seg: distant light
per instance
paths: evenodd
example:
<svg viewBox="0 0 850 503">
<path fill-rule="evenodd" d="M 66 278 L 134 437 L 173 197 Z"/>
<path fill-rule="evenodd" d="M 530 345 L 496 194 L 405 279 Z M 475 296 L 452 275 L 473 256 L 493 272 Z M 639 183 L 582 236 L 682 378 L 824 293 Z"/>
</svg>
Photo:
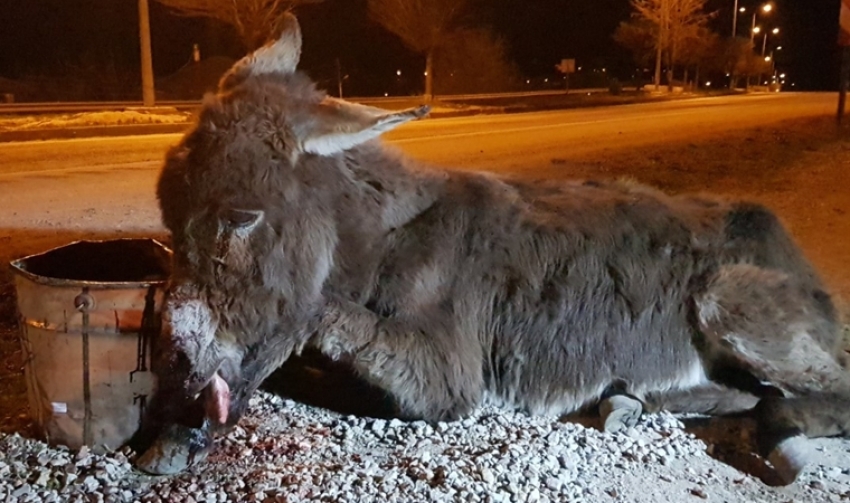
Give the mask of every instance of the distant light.
<svg viewBox="0 0 850 503">
<path fill-rule="evenodd" d="M 782 84 L 784 85 L 786 82 L 785 80 L 782 80 L 781 83 Z"/>
<path fill-rule="evenodd" d="M 545 77 L 544 82 L 547 82 L 547 84 L 549 80 L 550 79 L 546 78 Z"/>
<path fill-rule="evenodd" d="M 726 76 L 729 77 L 730 75 L 730 73 L 727 73 Z"/>
<path fill-rule="evenodd" d="M 526 84 L 530 84 L 531 81 L 530 80 L 526 80 Z"/>
<path fill-rule="evenodd" d="M 426 70 L 424 73 L 424 76 L 427 76 L 428 74 L 428 73 Z"/>
<path fill-rule="evenodd" d="M 771 61 L 771 57 L 769 56 L 767 56 L 764 58 L 765 62 L 769 62 Z"/>
<path fill-rule="evenodd" d="M 786 78 L 786 74 L 785 73 L 783 73 L 778 76 L 782 79 L 785 79 Z"/>
<path fill-rule="evenodd" d="M 774 28 L 772 31 L 773 34 L 778 34 L 780 31 L 780 29 L 778 28 Z"/>
<path fill-rule="evenodd" d="M 742 12 L 746 12 L 746 8 L 745 7 L 741 7 L 739 10 L 739 12 L 744 13 Z"/>
<path fill-rule="evenodd" d="M 776 49 L 777 51 L 782 50 L 782 46 L 778 46 Z"/>
<path fill-rule="evenodd" d="M 580 65 L 578 68 L 578 71 L 581 71 L 582 69 L 582 68 Z"/>
<path fill-rule="evenodd" d="M 707 81 L 705 85 L 708 87 L 712 86 L 711 85 L 711 81 Z"/>
<path fill-rule="evenodd" d="M 591 96 L 591 92 L 588 92 L 587 95 L 590 96 Z"/>
<path fill-rule="evenodd" d="M 761 27 L 757 26 L 753 28 L 753 33 L 755 33 L 757 34 L 761 32 Z"/>
<path fill-rule="evenodd" d="M 605 67 L 604 69 L 603 67 L 602 72 L 606 72 L 607 71 Z"/>
<path fill-rule="evenodd" d="M 762 10 L 766 13 L 768 13 L 772 11 L 773 7 L 773 5 L 769 3 L 762 7 Z"/>
<path fill-rule="evenodd" d="M 795 86 L 795 83 L 792 83 L 791 85 L 792 87 Z"/>
<path fill-rule="evenodd" d="M 388 97 L 389 94 L 385 92 L 384 95 L 384 97 Z"/>
<path fill-rule="evenodd" d="M 401 76 L 402 73 L 400 69 L 398 70 L 397 70 L 396 74 L 398 75 L 396 76 Z"/>
</svg>

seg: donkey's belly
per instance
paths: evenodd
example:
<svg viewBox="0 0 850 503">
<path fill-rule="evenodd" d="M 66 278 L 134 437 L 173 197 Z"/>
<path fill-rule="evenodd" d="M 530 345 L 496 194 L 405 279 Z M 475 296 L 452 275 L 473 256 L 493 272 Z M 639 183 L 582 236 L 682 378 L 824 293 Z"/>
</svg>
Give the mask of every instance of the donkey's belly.
<svg viewBox="0 0 850 503">
<path fill-rule="evenodd" d="M 641 399 L 649 393 L 665 393 L 669 391 L 693 389 L 709 382 L 708 377 L 698 353 L 692 348 L 681 348 L 673 355 L 636 355 L 643 365 L 623 365 L 618 368 L 617 362 L 589 361 L 578 362 L 574 365 L 564 364 L 556 374 L 541 372 L 541 365 L 525 365 L 502 377 L 498 385 L 489 389 L 485 396 L 485 403 L 507 408 L 526 410 L 530 414 L 549 415 L 560 415 L 572 413 L 597 402 L 608 390 L 615 389 Z"/>
</svg>

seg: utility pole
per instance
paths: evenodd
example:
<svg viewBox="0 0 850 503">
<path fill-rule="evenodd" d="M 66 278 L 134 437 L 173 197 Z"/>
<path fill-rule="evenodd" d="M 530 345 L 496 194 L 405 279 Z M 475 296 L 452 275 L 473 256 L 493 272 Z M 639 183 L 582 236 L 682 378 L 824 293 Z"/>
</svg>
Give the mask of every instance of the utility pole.
<svg viewBox="0 0 850 503">
<path fill-rule="evenodd" d="M 843 116 L 845 111 L 846 97 L 848 89 L 848 84 L 850 84 L 850 46 L 844 46 L 842 49 L 842 58 L 840 74 L 839 97 L 837 120 L 840 125 L 843 120 Z"/>
<path fill-rule="evenodd" d="M 837 116 L 838 123 L 841 124 L 845 110 L 846 98 L 848 87 L 850 83 L 850 0 L 842 0 L 839 21 L 840 26 L 838 43 L 842 48 L 842 58 L 840 74 L 838 111 Z"/>
<path fill-rule="evenodd" d="M 734 5 L 733 14 L 732 35 L 732 39 L 733 43 L 737 40 L 737 27 L 739 8 L 739 0 L 735 0 Z M 734 66 L 729 73 L 730 74 L 729 89 L 734 91 L 736 82 L 736 78 Z"/>
<path fill-rule="evenodd" d="M 734 5 L 733 15 L 732 34 L 732 38 L 734 39 L 737 35 L 737 24 L 738 10 L 738 6 L 739 0 L 735 0 Z"/>
<path fill-rule="evenodd" d="M 143 103 L 145 107 L 153 107 L 155 103 L 154 83 L 153 74 L 151 48 L 149 9 L 148 0 L 138 0 L 140 40 L 142 87 Z"/>
</svg>

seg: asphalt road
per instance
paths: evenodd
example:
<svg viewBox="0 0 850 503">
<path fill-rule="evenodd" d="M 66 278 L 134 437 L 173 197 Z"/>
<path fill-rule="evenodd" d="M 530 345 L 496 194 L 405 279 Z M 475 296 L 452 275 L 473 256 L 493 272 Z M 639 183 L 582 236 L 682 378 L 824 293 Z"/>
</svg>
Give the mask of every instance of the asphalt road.
<svg viewBox="0 0 850 503">
<path fill-rule="evenodd" d="M 387 141 L 425 162 L 464 169 L 525 172 L 551 167 L 554 161 L 571 159 L 599 152 L 679 140 L 696 140 L 718 132 L 769 124 L 789 119 L 835 113 L 836 97 L 831 94 L 782 94 L 707 98 L 657 103 L 521 114 L 495 115 L 417 121 L 384 136 Z M 109 228 L 140 232 L 161 231 L 154 193 L 156 177 L 167 149 L 179 141 L 180 135 L 140 136 L 0 144 L 0 228 L 13 229 L 59 228 L 83 231 Z"/>
</svg>

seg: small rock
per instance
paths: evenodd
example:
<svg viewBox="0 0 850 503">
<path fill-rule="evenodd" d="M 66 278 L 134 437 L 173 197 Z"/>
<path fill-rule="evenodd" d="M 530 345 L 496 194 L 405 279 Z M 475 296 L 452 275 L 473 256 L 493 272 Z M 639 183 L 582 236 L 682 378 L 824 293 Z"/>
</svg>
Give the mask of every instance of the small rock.
<svg viewBox="0 0 850 503">
<path fill-rule="evenodd" d="M 100 482 L 93 476 L 88 476 L 83 479 L 82 483 L 85 488 L 88 492 L 92 492 L 96 490 L 100 487 Z"/>
<path fill-rule="evenodd" d="M 371 428 L 372 432 L 379 436 L 383 435 L 386 427 L 387 422 L 382 419 L 376 419 L 372 424 Z"/>
<path fill-rule="evenodd" d="M 692 488 L 694 489 L 690 489 L 690 494 L 699 497 L 703 499 L 708 499 L 708 495 L 701 489 L 697 488 Z"/>
<path fill-rule="evenodd" d="M 485 483 L 489 484 L 493 484 L 496 480 L 494 473 L 488 468 L 485 467 L 480 469 L 481 478 Z"/>
<path fill-rule="evenodd" d="M 40 486 L 47 486 L 50 480 L 51 476 L 51 471 L 49 470 L 43 469 L 38 471 L 38 476 L 33 485 Z"/>
<path fill-rule="evenodd" d="M 79 450 L 75 456 L 75 460 L 77 461 L 81 461 L 87 459 L 90 453 L 89 447 L 85 445 L 83 445 Z"/>
</svg>

